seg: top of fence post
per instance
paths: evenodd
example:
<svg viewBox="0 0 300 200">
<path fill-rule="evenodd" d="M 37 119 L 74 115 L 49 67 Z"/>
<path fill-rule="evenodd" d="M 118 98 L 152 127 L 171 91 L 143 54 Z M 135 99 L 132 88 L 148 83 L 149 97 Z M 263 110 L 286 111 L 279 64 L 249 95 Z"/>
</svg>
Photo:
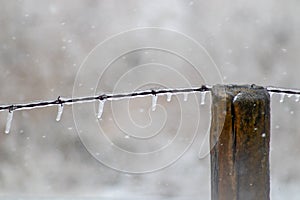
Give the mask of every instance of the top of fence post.
<svg viewBox="0 0 300 200">
<path fill-rule="evenodd" d="M 262 87 L 251 85 L 245 85 L 241 86 L 233 85 L 217 85 L 212 88 L 212 114 L 211 135 L 210 139 L 212 151 L 211 152 L 211 187 L 213 200 L 242 200 L 253 199 L 268 200 L 270 191 L 269 160 L 270 124 L 270 100 L 269 95 L 266 89 Z M 223 118 L 224 124 L 218 124 L 219 120 Z"/>
</svg>

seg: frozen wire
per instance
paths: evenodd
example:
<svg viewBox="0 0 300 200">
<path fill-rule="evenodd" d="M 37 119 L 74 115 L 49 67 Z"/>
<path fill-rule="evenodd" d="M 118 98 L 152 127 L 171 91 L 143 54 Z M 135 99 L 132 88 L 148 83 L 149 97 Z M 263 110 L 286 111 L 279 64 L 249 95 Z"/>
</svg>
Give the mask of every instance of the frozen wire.
<svg viewBox="0 0 300 200">
<path fill-rule="evenodd" d="M 24 104 L 20 104 L 4 105 L 0 106 L 0 111 L 11 110 L 9 111 L 23 110 L 27 110 L 52 106 L 59 105 L 71 105 L 79 103 L 85 103 L 94 102 L 100 100 L 118 100 L 139 97 L 153 96 L 157 95 L 170 94 L 189 93 L 209 91 L 211 90 L 211 86 L 204 85 L 200 87 L 189 88 L 169 89 L 161 89 L 141 91 L 134 92 L 130 93 L 110 94 L 105 94 L 93 96 L 86 97 L 70 98 L 65 98 L 63 99 L 59 97 L 58 99 L 50 101 L 43 101 Z"/>
<path fill-rule="evenodd" d="M 189 88 L 169 89 L 160 89 L 143 91 L 139 91 L 130 93 L 110 94 L 105 94 L 93 96 L 85 97 L 71 98 L 61 99 L 59 98 L 55 100 L 49 101 L 44 101 L 22 104 L 18 104 L 4 105 L 0 106 L 0 112 L 7 110 L 13 111 L 20 110 L 27 110 L 52 106 L 59 105 L 71 105 L 79 103 L 85 103 L 94 102 L 98 100 L 118 100 L 130 98 L 150 96 L 153 95 L 158 95 L 167 94 L 169 101 L 171 100 L 170 95 L 182 93 L 186 93 L 203 92 L 203 94 L 208 91 L 211 91 L 212 87 L 207 85 L 203 85 L 200 87 Z M 295 89 L 291 89 L 269 86 L 265 88 L 270 94 L 277 93 L 300 95 L 300 90 Z"/>
<path fill-rule="evenodd" d="M 277 93 L 284 93 L 288 95 L 300 95 L 300 90 L 298 89 L 281 88 L 279 87 L 267 86 L 269 87 L 266 87 L 266 89 L 270 94 L 270 92 Z"/>
</svg>

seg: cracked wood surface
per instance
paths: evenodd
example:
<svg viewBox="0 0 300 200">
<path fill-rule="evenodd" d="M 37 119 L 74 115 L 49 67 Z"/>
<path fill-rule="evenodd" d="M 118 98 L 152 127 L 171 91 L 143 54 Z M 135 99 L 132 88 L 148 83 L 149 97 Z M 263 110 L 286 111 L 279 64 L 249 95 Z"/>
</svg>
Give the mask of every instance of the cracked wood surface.
<svg viewBox="0 0 300 200">
<path fill-rule="evenodd" d="M 212 200 L 251 200 L 253 199 L 268 200 L 270 191 L 269 158 L 270 128 L 270 100 L 269 95 L 265 88 L 253 85 L 243 85 L 243 86 L 229 85 L 225 86 L 217 85 L 212 88 L 212 109 L 211 134 L 210 138 L 211 148 L 211 190 Z"/>
</svg>

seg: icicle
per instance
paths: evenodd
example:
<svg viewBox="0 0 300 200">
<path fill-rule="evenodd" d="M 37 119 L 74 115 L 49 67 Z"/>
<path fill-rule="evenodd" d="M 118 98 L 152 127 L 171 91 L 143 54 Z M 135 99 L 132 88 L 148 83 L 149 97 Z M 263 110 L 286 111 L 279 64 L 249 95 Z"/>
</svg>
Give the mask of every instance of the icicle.
<svg viewBox="0 0 300 200">
<path fill-rule="evenodd" d="M 183 93 L 184 97 L 184 101 L 187 101 L 188 99 L 188 93 Z"/>
<path fill-rule="evenodd" d="M 285 93 L 281 93 L 280 99 L 280 103 L 283 103 L 283 101 L 284 103 Z"/>
<path fill-rule="evenodd" d="M 152 100 L 152 111 L 155 111 L 156 110 L 156 106 L 158 97 L 157 95 L 153 95 Z"/>
<path fill-rule="evenodd" d="M 7 134 L 9 134 L 11 126 L 11 124 L 13 117 L 13 111 L 9 111 L 8 113 L 6 125 L 5 132 Z"/>
<path fill-rule="evenodd" d="M 167 93 L 167 102 L 170 102 L 172 97 L 172 93 Z"/>
<path fill-rule="evenodd" d="M 295 102 L 299 102 L 300 98 L 300 95 L 299 94 L 297 95 L 296 96 Z"/>
<path fill-rule="evenodd" d="M 275 92 L 269 92 L 270 98 L 272 98 L 272 97 L 274 93 Z"/>
<path fill-rule="evenodd" d="M 98 111 L 97 118 L 100 119 L 102 117 L 104 106 L 106 100 L 100 100 L 99 103 Z"/>
<path fill-rule="evenodd" d="M 206 92 L 201 92 L 201 100 L 200 104 L 202 105 L 206 104 L 205 103 Z"/>
<path fill-rule="evenodd" d="M 290 98 L 295 94 L 288 94 L 287 97 Z"/>
<path fill-rule="evenodd" d="M 57 114 L 56 121 L 60 121 L 63 111 L 63 104 L 58 104 L 58 113 Z"/>
</svg>

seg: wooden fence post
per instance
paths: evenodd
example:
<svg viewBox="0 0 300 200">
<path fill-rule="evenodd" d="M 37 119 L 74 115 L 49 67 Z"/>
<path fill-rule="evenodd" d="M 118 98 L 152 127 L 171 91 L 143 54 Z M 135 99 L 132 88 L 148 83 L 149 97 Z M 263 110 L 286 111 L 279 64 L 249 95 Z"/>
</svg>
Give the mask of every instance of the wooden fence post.
<svg viewBox="0 0 300 200">
<path fill-rule="evenodd" d="M 270 96 L 265 88 L 253 85 L 236 86 L 236 85 L 217 85 L 212 88 L 212 116 L 210 141 L 211 145 L 211 200 L 269 200 L 270 186 L 269 163 L 270 122 Z M 224 119 L 224 125 L 218 123 Z"/>
</svg>

